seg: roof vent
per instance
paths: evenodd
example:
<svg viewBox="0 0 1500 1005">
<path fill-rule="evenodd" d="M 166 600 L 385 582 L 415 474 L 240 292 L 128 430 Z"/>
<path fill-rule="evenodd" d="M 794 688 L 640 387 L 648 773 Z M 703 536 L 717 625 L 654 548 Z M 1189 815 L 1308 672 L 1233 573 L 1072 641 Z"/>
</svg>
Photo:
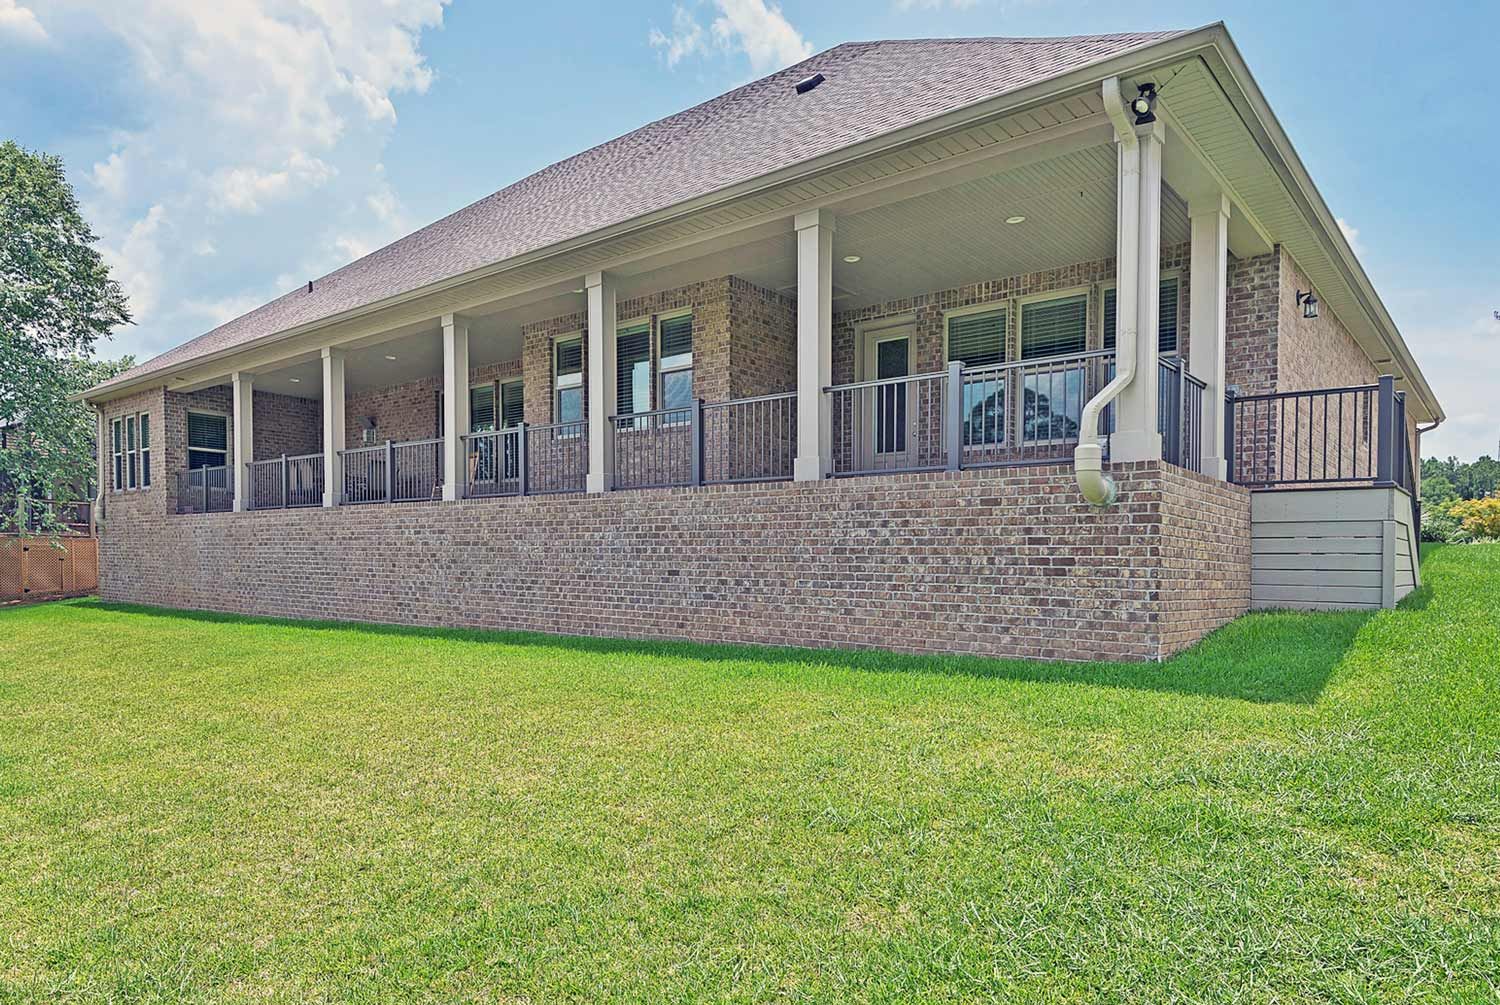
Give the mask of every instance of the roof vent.
<svg viewBox="0 0 1500 1005">
<path fill-rule="evenodd" d="M 307 284 L 307 293 L 313 293 L 313 281 L 309 280 Z"/>
<path fill-rule="evenodd" d="M 805 94 L 818 86 L 826 80 L 825 76 L 820 71 L 799 81 L 795 85 L 795 90 L 797 94 Z"/>
</svg>

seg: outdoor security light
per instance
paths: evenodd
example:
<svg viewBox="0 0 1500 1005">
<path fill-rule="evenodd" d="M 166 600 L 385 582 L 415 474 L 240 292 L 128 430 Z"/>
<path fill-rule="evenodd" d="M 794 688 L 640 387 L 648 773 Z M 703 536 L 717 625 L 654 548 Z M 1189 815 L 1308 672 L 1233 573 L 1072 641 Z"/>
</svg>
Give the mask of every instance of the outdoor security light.
<svg viewBox="0 0 1500 1005">
<path fill-rule="evenodd" d="M 1131 103 L 1131 110 L 1136 115 L 1135 124 L 1139 125 L 1148 124 L 1157 120 L 1152 110 L 1156 97 L 1156 84 L 1148 82 L 1138 85 L 1138 95 Z"/>
<path fill-rule="evenodd" d="M 1303 318 L 1308 319 L 1315 319 L 1319 316 L 1317 309 L 1318 301 L 1312 291 L 1305 292 L 1298 290 L 1296 294 L 1296 302 L 1303 307 Z"/>
</svg>

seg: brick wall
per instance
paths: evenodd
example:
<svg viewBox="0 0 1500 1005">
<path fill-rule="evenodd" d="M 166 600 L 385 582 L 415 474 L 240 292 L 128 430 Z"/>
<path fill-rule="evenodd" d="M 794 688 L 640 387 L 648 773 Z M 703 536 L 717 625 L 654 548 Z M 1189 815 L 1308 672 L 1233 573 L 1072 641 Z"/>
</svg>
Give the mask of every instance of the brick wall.
<svg viewBox="0 0 1500 1005">
<path fill-rule="evenodd" d="M 345 409 L 345 449 L 362 446 L 366 418 L 374 419 L 376 442 L 420 440 L 442 436 L 439 410 L 443 380 L 439 373 L 401 384 L 346 394 Z M 512 360 L 470 368 L 470 385 L 486 381 L 512 379 L 522 375 L 521 360 Z M 259 412 L 256 418 L 257 451 L 259 451 Z"/>
<path fill-rule="evenodd" d="M 1164 656 L 1179 652 L 1246 611 L 1250 601 L 1250 560 L 1251 540 L 1249 490 L 1166 464 L 1161 477 L 1161 525 L 1162 529 L 1160 613 L 1161 621 L 1160 645 Z"/>
<path fill-rule="evenodd" d="M 107 599 L 259 614 L 628 637 L 874 648 L 1054 659 L 1120 658 L 1153 659 L 1242 610 L 1237 584 L 1249 576 L 1242 548 L 1202 555 L 1165 527 L 1169 517 L 1211 499 L 1230 535 L 1249 518 L 1246 493 L 1179 475 L 1154 462 L 1115 467 L 1124 502 L 1101 512 L 1081 501 L 1069 466 L 570 496 L 179 516 L 132 511 L 111 522 L 104 537 L 101 594 Z M 1167 584 L 1194 582 L 1189 562 L 1211 562 L 1218 587 L 1205 591 Z"/>
<path fill-rule="evenodd" d="M 258 391 L 253 392 L 253 432 L 255 460 L 275 459 L 283 454 L 294 455 L 317 453 L 322 449 L 322 409 L 320 400 Z"/>
</svg>

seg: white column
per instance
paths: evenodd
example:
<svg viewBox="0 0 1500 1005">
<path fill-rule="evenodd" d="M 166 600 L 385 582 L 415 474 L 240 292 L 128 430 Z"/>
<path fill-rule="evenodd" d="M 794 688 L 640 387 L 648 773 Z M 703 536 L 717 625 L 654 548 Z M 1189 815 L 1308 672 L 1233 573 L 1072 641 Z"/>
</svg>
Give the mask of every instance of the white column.
<svg viewBox="0 0 1500 1005">
<path fill-rule="evenodd" d="M 443 375 L 444 381 L 443 442 L 442 448 L 444 480 L 442 498 L 449 501 L 459 499 L 465 463 L 465 447 L 461 437 L 470 432 L 469 363 L 468 328 L 466 322 L 452 314 L 442 315 Z"/>
<path fill-rule="evenodd" d="M 1110 459 L 1117 461 L 1160 460 L 1162 452 L 1162 439 L 1158 426 L 1159 351 L 1158 346 L 1162 162 L 1163 124 L 1159 122 L 1136 127 L 1139 146 L 1140 167 L 1138 189 L 1135 193 L 1119 192 L 1119 198 L 1137 198 L 1139 209 L 1139 224 L 1137 254 L 1136 376 L 1119 396 L 1117 431 L 1110 438 Z"/>
<path fill-rule="evenodd" d="M 1202 472 L 1223 480 L 1227 474 L 1224 434 L 1225 359 L 1227 295 L 1227 226 L 1230 209 L 1229 201 L 1221 192 L 1211 196 L 1189 200 L 1191 238 L 1189 297 L 1190 301 L 1190 371 L 1207 385 L 1204 395 Z"/>
<path fill-rule="evenodd" d="M 585 280 L 587 299 L 587 389 L 586 406 L 588 426 L 589 463 L 586 488 L 590 492 L 607 492 L 613 465 L 613 444 L 609 418 L 616 406 L 616 352 L 617 300 L 613 277 L 600 273 L 590 273 Z"/>
<path fill-rule="evenodd" d="M 338 505 L 341 501 L 343 481 L 341 450 L 345 448 L 346 437 L 345 414 L 345 362 L 342 350 L 325 347 L 322 351 L 322 386 L 324 481 L 323 506 L 330 507 Z"/>
<path fill-rule="evenodd" d="M 233 483 L 234 489 L 233 510 L 238 513 L 247 509 L 248 495 L 248 465 L 253 459 L 253 374 L 235 372 L 232 376 L 233 402 Z"/>
<path fill-rule="evenodd" d="M 834 218 L 830 210 L 813 210 L 795 216 L 798 295 L 797 324 L 797 454 L 794 466 L 794 478 L 799 481 L 820 480 L 831 472 L 831 416 L 823 389 L 831 383 L 832 282 Z"/>
</svg>

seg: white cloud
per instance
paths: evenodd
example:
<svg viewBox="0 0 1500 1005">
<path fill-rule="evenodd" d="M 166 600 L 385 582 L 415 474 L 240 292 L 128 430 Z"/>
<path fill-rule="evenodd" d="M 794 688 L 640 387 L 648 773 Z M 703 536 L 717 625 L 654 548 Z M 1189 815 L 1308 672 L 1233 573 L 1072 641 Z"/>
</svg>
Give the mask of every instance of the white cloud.
<svg viewBox="0 0 1500 1005">
<path fill-rule="evenodd" d="M 215 327 L 249 312 L 267 301 L 270 297 L 258 294 L 246 294 L 211 300 L 188 299 L 182 302 L 181 309 L 184 313 L 202 318 L 207 328 Z"/>
<path fill-rule="evenodd" d="M 18 3 L 14 0 L 0 0 L 0 36 L 9 36 L 22 42 L 33 43 L 42 43 L 48 40 L 48 33 L 31 9 Z"/>
<path fill-rule="evenodd" d="M 1500 358 L 1500 324 L 1492 313 L 1500 304 L 1486 303 L 1481 296 L 1465 297 L 1461 292 L 1431 290 L 1398 294 L 1403 301 L 1398 308 L 1402 315 L 1415 315 L 1422 320 L 1403 327 L 1403 334 L 1448 418 L 1435 432 L 1423 436 L 1423 457 L 1455 455 L 1469 461 L 1483 454 L 1495 455 L 1500 435 L 1500 415 L 1487 382 L 1475 376 L 1492 372 L 1495 359 Z"/>
<path fill-rule="evenodd" d="M 1342 218 L 1338 217 L 1336 222 L 1340 230 L 1353 251 L 1358 258 L 1363 259 L 1366 250 L 1359 239 L 1360 232 L 1358 228 L 1354 227 Z"/>
<path fill-rule="evenodd" d="M 260 212 L 267 203 L 297 192 L 304 192 L 324 185 L 337 173 L 337 169 L 315 157 L 310 157 L 300 151 L 294 151 L 280 170 L 265 171 L 253 166 L 242 166 L 222 169 L 215 174 L 213 183 L 215 208 L 251 214 Z"/>
<path fill-rule="evenodd" d="M 123 199 L 127 180 L 127 170 L 124 157 L 117 151 L 111 153 L 108 158 L 93 165 L 91 176 L 94 185 L 110 198 L 117 200 Z"/>
<path fill-rule="evenodd" d="M 426 92 L 436 77 L 421 50 L 422 32 L 441 26 L 447 0 L 244 0 L 211 4 L 197 0 L 75 0 L 88 17 L 48 20 L 60 52 L 73 53 L 67 26 L 88 22 L 90 33 L 106 32 L 130 54 L 134 79 L 91 79 L 95 64 L 78 55 L 79 85 L 130 90 L 140 128 L 109 133 L 79 191 L 105 253 L 131 300 L 138 324 L 117 337 L 118 350 L 149 356 L 203 330 L 202 325 L 286 291 L 268 281 L 273 270 L 304 282 L 400 235 L 407 222 L 399 197 L 378 165 L 402 95 Z M 33 0 L 44 16 L 52 0 Z M 0 0 L 0 13 L 13 9 L 14 0 Z"/>
<path fill-rule="evenodd" d="M 114 277 L 128 294 L 131 312 L 137 319 L 149 316 L 157 305 L 161 285 L 163 256 L 160 237 L 167 214 L 162 204 L 152 204 L 142 217 L 133 223 L 118 245 L 101 244 L 100 250 Z"/>
<path fill-rule="evenodd" d="M 672 32 L 668 34 L 653 26 L 647 38 L 651 45 L 661 50 L 669 68 L 688 56 L 706 54 L 712 49 L 727 53 L 742 53 L 747 56 L 754 71 L 758 73 L 770 72 L 807 58 L 814 48 L 783 14 L 780 7 L 762 0 L 712 0 L 716 13 L 707 33 L 688 9 L 678 6 L 674 7 Z"/>
<path fill-rule="evenodd" d="M 703 29 L 688 11 L 679 5 L 673 10 L 673 26 L 670 36 L 653 26 L 647 38 L 652 46 L 661 50 L 668 66 L 675 67 L 684 57 L 704 52 L 706 35 Z"/>
</svg>

